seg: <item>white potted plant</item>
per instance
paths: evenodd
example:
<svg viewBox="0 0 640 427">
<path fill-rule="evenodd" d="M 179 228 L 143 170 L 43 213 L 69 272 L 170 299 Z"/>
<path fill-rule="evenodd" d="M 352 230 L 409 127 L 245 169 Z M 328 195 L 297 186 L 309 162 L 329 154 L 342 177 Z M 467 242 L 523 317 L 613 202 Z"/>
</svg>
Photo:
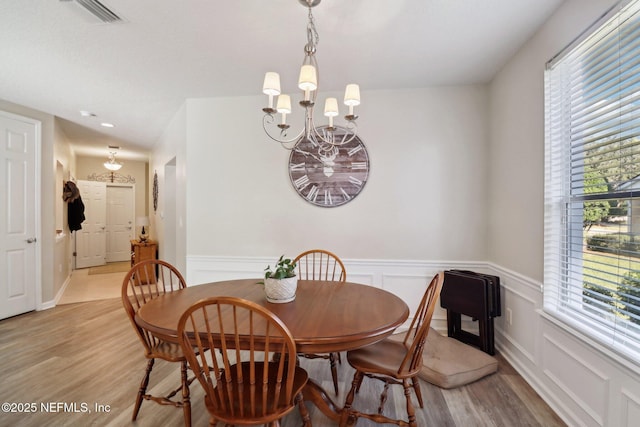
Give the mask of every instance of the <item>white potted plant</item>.
<svg viewBox="0 0 640 427">
<path fill-rule="evenodd" d="M 269 265 L 265 270 L 264 284 L 267 301 L 274 303 L 284 303 L 294 301 L 297 287 L 297 278 L 295 273 L 296 263 L 282 255 L 277 262 L 273 271 Z"/>
</svg>

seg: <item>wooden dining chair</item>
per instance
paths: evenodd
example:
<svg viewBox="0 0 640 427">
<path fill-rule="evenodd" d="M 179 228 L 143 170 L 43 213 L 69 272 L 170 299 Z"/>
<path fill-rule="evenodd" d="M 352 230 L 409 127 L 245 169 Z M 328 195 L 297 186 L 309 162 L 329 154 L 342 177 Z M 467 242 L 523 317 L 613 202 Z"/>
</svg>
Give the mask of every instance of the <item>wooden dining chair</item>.
<svg viewBox="0 0 640 427">
<path fill-rule="evenodd" d="M 271 426 L 280 426 L 279 420 L 292 411 L 297 404 L 305 426 L 311 426 L 310 417 L 303 400 L 302 390 L 308 379 L 308 373 L 296 364 L 296 344 L 289 330 L 280 319 L 267 309 L 253 302 L 235 297 L 217 296 L 198 301 L 184 312 L 178 323 L 178 335 L 184 354 L 205 392 L 205 405 L 210 414 L 210 426 L 214 427 L 219 420 L 225 425 L 250 425 L 263 424 Z M 217 357 L 207 357 L 204 349 L 210 349 Z"/>
<path fill-rule="evenodd" d="M 326 250 L 318 249 L 314 249 L 303 252 L 293 260 L 297 267 L 297 275 L 299 279 L 306 280 L 318 280 L 344 282 L 346 281 L 346 270 L 341 260 L 334 254 Z M 335 394 L 339 393 L 337 368 L 336 362 L 341 363 L 340 353 L 335 352 L 326 354 L 303 354 L 302 356 L 309 359 L 323 358 L 329 360 L 334 388 Z"/>
<path fill-rule="evenodd" d="M 328 251 L 320 249 L 313 249 L 304 252 L 297 256 L 294 261 L 297 265 L 297 275 L 300 280 L 321 280 L 346 282 L 346 270 L 341 260 L 334 254 Z"/>
<path fill-rule="evenodd" d="M 343 416 L 348 419 L 350 414 L 373 420 L 377 423 L 390 423 L 402 426 L 417 427 L 414 407 L 411 398 L 411 389 L 413 388 L 421 408 L 424 406 L 420 388 L 418 374 L 422 367 L 422 355 L 426 338 L 429 331 L 432 317 L 444 280 L 444 273 L 438 273 L 430 282 L 415 314 L 409 329 L 406 333 L 403 342 L 388 338 L 366 347 L 347 352 L 347 359 L 349 363 L 356 371 L 354 375 L 351 388 L 346 397 Z M 371 378 L 383 381 L 385 383 L 377 413 L 375 414 L 357 412 L 352 409 L 353 400 L 365 376 Z M 397 419 L 392 419 L 382 414 L 383 407 L 387 397 L 388 389 L 391 384 L 401 384 L 404 388 L 408 421 Z M 343 420 L 344 425 L 350 425 L 354 424 Z"/>
<path fill-rule="evenodd" d="M 131 421 L 136 421 L 143 400 L 150 400 L 163 405 L 171 405 L 183 409 L 185 425 L 191 427 L 191 414 L 189 385 L 195 378 L 188 379 L 188 364 L 178 343 L 167 342 L 156 337 L 135 322 L 135 314 L 145 304 L 161 295 L 181 289 L 186 288 L 186 283 L 180 272 L 173 265 L 161 260 L 146 260 L 134 265 L 124 278 L 121 293 L 123 305 L 132 325 L 143 345 L 145 352 L 145 356 L 148 360 L 146 370 L 138 391 Z M 177 362 L 181 364 L 181 385 L 167 395 L 159 397 L 146 393 L 152 369 L 157 358 L 170 362 Z M 181 391 L 181 399 L 176 401 L 172 398 Z"/>
</svg>

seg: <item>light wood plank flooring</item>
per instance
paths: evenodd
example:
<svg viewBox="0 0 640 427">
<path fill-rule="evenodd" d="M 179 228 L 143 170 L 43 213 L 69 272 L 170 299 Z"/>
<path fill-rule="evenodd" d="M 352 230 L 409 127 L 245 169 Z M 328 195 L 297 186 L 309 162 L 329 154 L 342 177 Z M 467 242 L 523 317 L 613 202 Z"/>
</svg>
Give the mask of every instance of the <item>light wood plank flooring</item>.
<svg viewBox="0 0 640 427">
<path fill-rule="evenodd" d="M 136 424 L 130 421 L 134 399 L 146 363 L 141 346 L 125 314 L 119 299 L 107 299 L 98 301 L 62 305 L 50 310 L 35 312 L 0 321 L 0 401 L 21 404 L 36 403 L 36 413 L 0 413 L 0 426 L 181 426 L 183 422 L 181 410 L 144 401 Z M 498 373 L 470 385 L 452 390 L 443 390 L 425 382 L 421 383 L 426 408 L 418 411 L 418 425 L 426 426 L 564 426 L 556 415 L 506 362 L 499 355 L 500 365 Z M 158 361 L 152 374 L 150 387 L 159 394 L 179 383 L 179 366 Z M 360 410 L 377 408 L 377 394 L 382 386 L 376 381 L 366 380 L 353 405 Z M 301 363 L 328 390 L 333 389 L 327 361 L 303 359 Z M 202 402 L 203 395 L 199 385 L 195 382 L 192 387 L 193 426 L 208 425 L 208 416 Z M 330 397 L 341 404 L 353 375 L 344 356 L 340 369 L 340 397 Z M 391 414 L 404 408 L 403 395 L 399 387 L 394 391 L 386 405 L 386 412 Z M 58 402 L 75 405 L 78 412 L 65 412 L 63 406 L 56 412 L 44 412 L 40 405 Z M 310 405 L 314 427 L 335 426 Z M 284 420 L 283 427 L 300 426 L 300 418 L 296 410 Z M 375 425 L 367 420 L 359 420 L 358 427 Z M 96 411 L 96 404 L 109 410 Z"/>
</svg>

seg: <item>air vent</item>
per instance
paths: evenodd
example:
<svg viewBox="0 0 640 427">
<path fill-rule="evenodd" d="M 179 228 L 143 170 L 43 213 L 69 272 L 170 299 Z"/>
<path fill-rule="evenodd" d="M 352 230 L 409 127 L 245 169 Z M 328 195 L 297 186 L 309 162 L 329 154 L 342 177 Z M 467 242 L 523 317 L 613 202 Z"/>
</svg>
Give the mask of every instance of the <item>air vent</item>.
<svg viewBox="0 0 640 427">
<path fill-rule="evenodd" d="M 72 1 L 80 6 L 93 15 L 101 21 L 105 23 L 111 23 L 120 22 L 123 20 L 107 7 L 98 0 L 59 0 L 62 2 L 70 2 Z"/>
</svg>

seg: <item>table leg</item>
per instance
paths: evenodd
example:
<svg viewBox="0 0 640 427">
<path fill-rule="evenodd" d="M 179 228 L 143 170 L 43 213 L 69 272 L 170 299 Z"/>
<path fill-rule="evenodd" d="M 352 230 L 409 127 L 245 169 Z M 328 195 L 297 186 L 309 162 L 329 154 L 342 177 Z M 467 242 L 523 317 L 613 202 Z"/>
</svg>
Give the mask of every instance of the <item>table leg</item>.
<svg viewBox="0 0 640 427">
<path fill-rule="evenodd" d="M 324 414 L 333 421 L 338 422 L 340 421 L 342 409 L 340 408 L 334 403 L 321 386 L 311 379 L 309 379 L 303 390 L 304 400 L 311 402 Z"/>
<path fill-rule="evenodd" d="M 335 404 L 320 385 L 311 379 L 309 379 L 303 390 L 303 394 L 304 400 L 312 403 L 326 416 L 342 427 L 355 426 L 358 418 L 358 415 L 356 411 L 346 411 Z"/>
</svg>

